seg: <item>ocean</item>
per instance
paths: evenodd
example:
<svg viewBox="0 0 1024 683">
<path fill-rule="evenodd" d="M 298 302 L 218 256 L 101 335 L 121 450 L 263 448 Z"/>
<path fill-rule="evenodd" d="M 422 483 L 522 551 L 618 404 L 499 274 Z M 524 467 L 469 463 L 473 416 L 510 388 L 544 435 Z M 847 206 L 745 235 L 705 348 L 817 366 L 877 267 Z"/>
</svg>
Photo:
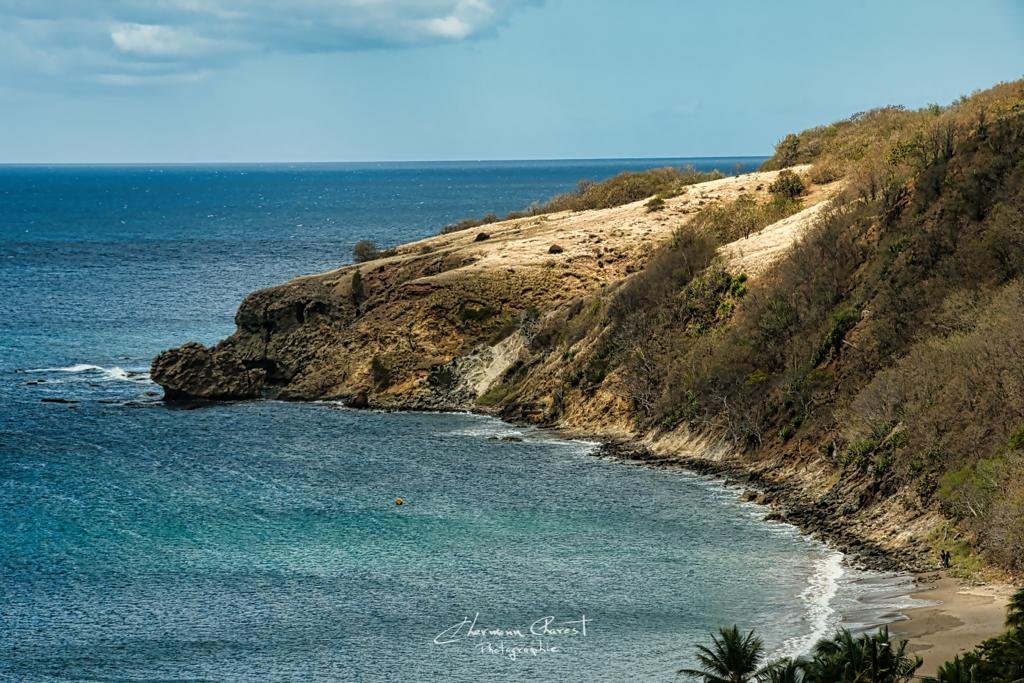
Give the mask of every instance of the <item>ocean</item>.
<svg viewBox="0 0 1024 683">
<path fill-rule="evenodd" d="M 775 654 L 797 654 L 841 622 L 856 625 L 890 617 L 908 588 L 904 579 L 852 570 L 837 553 L 775 521 L 719 483 L 686 473 L 626 465 L 595 456 L 595 445 L 468 414 L 355 413 L 330 403 L 241 402 L 187 410 L 164 406 L 146 371 L 156 352 L 191 339 L 209 344 L 233 332 L 233 315 L 243 296 L 256 289 L 346 263 L 356 240 L 372 239 L 384 247 L 424 237 L 461 218 L 517 209 L 574 187 L 580 178 L 602 179 L 622 170 L 691 163 L 702 169 L 754 168 L 761 159 L 709 159 L 279 165 L 0 167 L 0 587 L 0 679 L 20 681 L 114 680 L 303 681 L 676 680 L 675 669 L 693 664 L 693 647 L 721 624 L 757 629 Z"/>
</svg>

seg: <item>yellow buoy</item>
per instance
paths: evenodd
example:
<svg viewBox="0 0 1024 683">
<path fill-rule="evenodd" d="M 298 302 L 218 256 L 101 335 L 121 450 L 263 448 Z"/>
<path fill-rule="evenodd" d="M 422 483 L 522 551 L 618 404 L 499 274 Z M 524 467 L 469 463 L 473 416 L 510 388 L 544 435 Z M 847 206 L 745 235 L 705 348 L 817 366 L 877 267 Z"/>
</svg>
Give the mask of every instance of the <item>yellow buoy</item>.
<svg viewBox="0 0 1024 683">
<path fill-rule="evenodd" d="M 404 504 L 404 500 L 400 497 L 395 499 L 395 505 L 397 506 L 401 506 Z"/>
</svg>

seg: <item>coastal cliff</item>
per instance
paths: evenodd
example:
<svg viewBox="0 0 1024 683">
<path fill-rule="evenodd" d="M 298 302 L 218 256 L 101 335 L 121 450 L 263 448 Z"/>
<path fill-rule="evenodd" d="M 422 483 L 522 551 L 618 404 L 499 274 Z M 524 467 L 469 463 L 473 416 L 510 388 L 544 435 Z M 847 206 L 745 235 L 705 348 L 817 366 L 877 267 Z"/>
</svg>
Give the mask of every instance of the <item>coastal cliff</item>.
<svg viewBox="0 0 1024 683">
<path fill-rule="evenodd" d="M 378 258 L 253 293 L 239 307 L 235 334 L 209 349 L 191 343 L 158 355 L 151 373 L 170 400 L 280 399 L 344 401 L 355 407 L 478 411 L 603 438 L 622 445 L 615 452 L 655 464 L 676 464 L 733 478 L 751 489 L 750 498 L 775 506 L 777 516 L 823 536 L 872 566 L 936 567 L 939 548 L 951 548 L 964 572 L 987 566 L 1024 571 L 1024 324 L 1024 86 L 1012 82 L 943 108 L 910 111 L 890 107 L 785 138 L 763 171 L 688 185 L 666 195 L 606 208 L 529 214 L 403 245 Z"/>
<path fill-rule="evenodd" d="M 706 207 L 745 195 L 765 202 L 778 172 L 763 172 L 692 185 L 658 211 L 648 211 L 645 200 L 607 209 L 547 214 L 488 224 L 481 228 L 440 235 L 399 247 L 388 256 L 282 284 L 247 296 L 236 313 L 236 333 L 209 350 L 193 343 L 163 353 L 154 361 L 152 375 L 171 400 L 244 399 L 263 396 L 292 400 L 351 399 L 364 393 L 373 407 L 457 410 L 487 409 L 479 400 L 514 363 L 523 359 L 528 334 L 546 318 L 559 314 L 595 294 L 611 291 L 643 268 L 653 253 Z M 763 269 L 799 235 L 837 187 L 817 188 L 801 200 L 806 209 L 750 238 L 724 247 L 723 260 L 733 268 L 752 273 Z"/>
</svg>

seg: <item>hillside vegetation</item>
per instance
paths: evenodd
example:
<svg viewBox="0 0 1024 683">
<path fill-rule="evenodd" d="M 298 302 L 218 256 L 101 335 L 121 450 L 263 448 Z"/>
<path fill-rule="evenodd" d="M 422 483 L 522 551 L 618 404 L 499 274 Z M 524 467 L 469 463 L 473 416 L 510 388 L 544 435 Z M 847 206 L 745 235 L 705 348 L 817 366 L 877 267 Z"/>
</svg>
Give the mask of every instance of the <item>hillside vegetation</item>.
<svg viewBox="0 0 1024 683">
<path fill-rule="evenodd" d="M 532 342 L 537 355 L 559 354 L 565 363 L 563 385 L 550 420 L 559 421 L 558 408 L 584 402 L 603 389 L 625 398 L 638 431 L 685 429 L 724 436 L 750 459 L 814 453 L 839 473 L 833 491 L 858 490 L 857 507 L 899 492 L 913 509 L 939 508 L 953 524 L 918 542 L 953 547 L 959 567 L 971 568 L 976 550 L 988 561 L 1016 571 L 1024 571 L 1024 85 L 1017 81 L 965 98 L 946 108 L 933 106 L 917 111 L 888 107 L 782 139 L 766 170 L 811 162 L 808 181 L 846 180 L 846 190 L 787 255 L 756 282 L 745 282 L 742 273 L 728 273 L 712 258 L 716 241 L 741 238 L 747 229 L 707 229 L 729 206 L 717 206 L 683 229 L 632 278 L 551 319 Z"/>
<path fill-rule="evenodd" d="M 151 373 L 172 400 L 277 397 L 296 400 L 343 399 L 361 407 L 482 410 L 515 419 L 645 443 L 659 457 L 742 475 L 781 509 L 776 513 L 870 559 L 893 554 L 935 568 L 941 549 L 954 552 L 954 569 L 968 573 L 986 565 L 1024 572 L 1024 81 L 974 94 L 947 107 L 883 108 L 784 138 L 762 171 L 725 179 L 672 169 L 626 174 L 578 190 L 501 221 L 492 216 L 383 253 L 366 244 L 358 263 L 254 293 L 240 306 L 235 334 L 211 349 L 191 344 L 159 355 Z M 486 232 L 464 229 L 487 222 Z"/>
<path fill-rule="evenodd" d="M 604 181 L 580 180 L 575 190 L 558 195 L 543 203 L 535 203 L 524 210 L 511 212 L 502 219 L 492 213 L 479 218 L 470 218 L 445 226 L 442 230 L 442 235 L 498 222 L 564 211 L 579 211 L 612 208 L 652 197 L 648 209 L 659 210 L 664 204 L 664 199 L 680 195 L 689 186 L 726 177 L 719 171 L 699 172 L 692 165 L 681 168 L 669 167 L 656 168 L 643 171 L 629 171 L 620 173 Z"/>
</svg>

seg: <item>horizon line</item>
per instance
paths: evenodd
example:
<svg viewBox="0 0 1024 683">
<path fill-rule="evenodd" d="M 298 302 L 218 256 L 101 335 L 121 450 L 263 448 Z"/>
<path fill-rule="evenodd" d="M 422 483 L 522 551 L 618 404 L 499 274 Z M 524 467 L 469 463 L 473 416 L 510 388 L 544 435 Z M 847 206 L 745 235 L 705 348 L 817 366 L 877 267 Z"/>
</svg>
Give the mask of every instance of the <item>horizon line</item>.
<svg viewBox="0 0 1024 683">
<path fill-rule="evenodd" d="M 258 166 L 283 165 L 336 165 L 407 164 L 508 163 L 553 162 L 636 161 L 727 159 L 767 159 L 772 155 L 758 154 L 744 155 L 657 156 L 593 157 L 564 157 L 461 159 L 391 159 L 335 161 L 299 161 L 295 160 L 275 161 L 81 161 L 36 162 L 0 161 L 0 167 L 94 167 L 99 166 L 120 167 L 141 166 L 162 167 L 185 166 Z"/>
</svg>

